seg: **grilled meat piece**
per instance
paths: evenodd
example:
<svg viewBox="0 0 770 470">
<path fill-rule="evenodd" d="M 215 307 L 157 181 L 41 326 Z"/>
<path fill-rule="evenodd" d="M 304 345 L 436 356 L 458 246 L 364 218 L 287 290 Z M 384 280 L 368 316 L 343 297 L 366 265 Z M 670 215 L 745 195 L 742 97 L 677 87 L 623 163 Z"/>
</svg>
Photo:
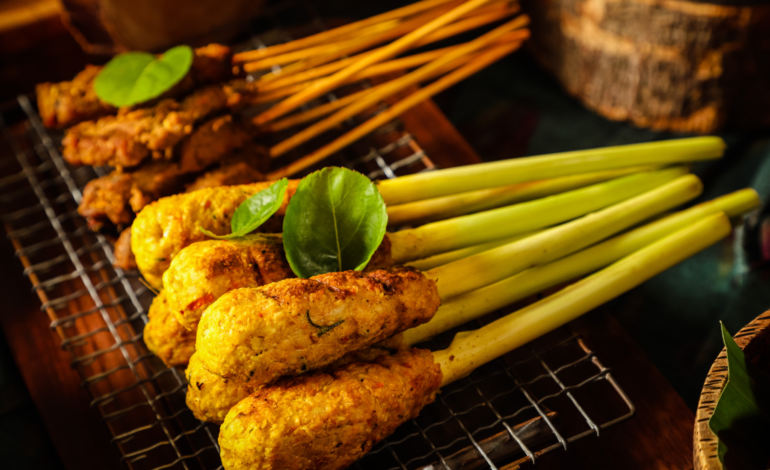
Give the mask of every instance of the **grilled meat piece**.
<svg viewBox="0 0 770 470">
<path fill-rule="evenodd" d="M 225 115 L 209 120 L 194 131 L 182 144 L 180 162 L 181 170 L 190 173 L 202 171 L 214 164 L 220 163 L 226 156 L 250 143 L 256 131 L 246 122 L 236 119 L 231 115 Z M 266 151 L 262 150 L 264 157 L 254 159 L 265 160 Z"/>
<path fill-rule="evenodd" d="M 375 364 L 353 363 L 329 372 L 284 379 L 245 398 L 230 410 L 220 430 L 219 441 L 223 466 L 229 470 L 338 470 L 346 468 L 369 451 L 374 444 L 393 433 L 399 425 L 417 416 L 421 409 L 433 401 L 441 383 L 442 373 L 429 351 L 414 349 L 391 356 L 380 357 Z"/>
<path fill-rule="evenodd" d="M 258 287 L 274 282 L 295 277 L 286 259 L 281 234 L 256 234 L 232 240 L 207 240 L 194 243 L 179 252 L 163 276 L 163 286 L 168 295 L 170 307 L 177 319 L 185 328 L 195 331 L 201 316 L 208 306 L 224 294 L 236 288 L 249 287 Z M 386 236 L 367 266 L 367 271 L 390 267 L 393 263 L 390 254 L 390 241 Z"/>
<path fill-rule="evenodd" d="M 195 333 L 186 330 L 178 323 L 168 307 L 166 293 L 162 290 L 153 300 L 148 313 L 149 321 L 144 329 L 144 340 L 149 350 L 157 356 L 169 367 L 187 365 L 195 350 Z"/>
<path fill-rule="evenodd" d="M 198 419 L 219 424 L 223 422 L 229 410 L 243 399 L 260 388 L 249 384 L 244 384 L 221 378 L 205 369 L 194 353 L 189 361 L 185 374 L 188 380 L 188 389 L 186 397 L 187 405 Z M 380 356 L 392 354 L 404 349 L 403 336 L 399 334 L 383 341 L 369 348 L 349 353 L 330 365 L 329 369 L 337 368 L 352 362 L 373 362 Z"/>
<path fill-rule="evenodd" d="M 151 203 L 138 214 L 132 226 L 131 245 L 138 267 L 146 279 L 153 287 L 162 288 L 162 276 L 175 256 L 185 247 L 195 242 L 208 238 L 200 232 L 200 227 L 220 235 L 231 233 L 230 217 L 241 203 L 258 192 L 270 186 L 275 182 L 265 182 L 246 185 L 202 189 L 191 193 L 170 196 Z M 299 180 L 290 180 L 284 201 L 277 214 L 281 218 L 284 214 L 289 200 L 296 190 Z M 266 232 L 277 231 L 275 226 L 270 226 L 269 222 L 262 227 Z M 271 220 L 277 220 L 275 216 Z"/>
<path fill-rule="evenodd" d="M 113 172 L 106 176 L 90 181 L 85 187 L 78 212 L 87 219 L 91 229 L 97 231 L 109 222 L 120 228 L 130 225 L 136 214 L 149 203 L 162 197 L 182 191 L 184 187 L 194 176 L 181 170 L 179 163 L 163 161 L 153 161 L 130 172 Z"/>
<path fill-rule="evenodd" d="M 186 192 L 192 192 L 200 189 L 224 186 L 241 185 L 264 181 L 264 175 L 255 169 L 248 163 L 242 161 L 227 164 L 223 164 L 220 168 L 210 171 L 201 176 L 197 179 L 188 187 Z"/>
<path fill-rule="evenodd" d="M 210 86 L 194 92 L 180 102 L 168 99 L 153 107 L 134 110 L 121 110 L 117 116 L 108 116 L 95 121 L 86 121 L 69 129 L 62 142 L 64 146 L 63 156 L 71 165 L 109 165 L 117 167 L 134 167 L 151 155 L 156 158 L 171 157 L 173 147 L 193 131 L 195 123 L 225 108 L 228 98 L 222 86 Z"/>
<path fill-rule="evenodd" d="M 93 89 L 93 82 L 102 68 L 101 66 L 89 65 L 71 81 L 37 84 L 36 91 L 39 111 L 45 126 L 51 128 L 64 128 L 86 120 L 91 120 L 118 112 L 116 108 L 100 100 Z M 232 52 L 229 47 L 216 44 L 212 44 L 195 50 L 190 72 L 170 90 L 162 95 L 160 99 L 182 96 L 198 86 L 224 81 L 232 76 L 231 65 Z"/>
<path fill-rule="evenodd" d="M 130 237 L 131 239 L 131 228 L 129 227 L 122 231 L 114 246 L 114 253 L 115 259 L 114 266 L 121 269 L 125 270 L 125 271 L 137 269 L 136 261 L 131 250 Z"/>
<path fill-rule="evenodd" d="M 195 349 L 206 369 L 226 379 L 243 383 L 260 384 L 270 383 L 285 375 L 298 375 L 306 371 L 325 367 L 349 352 L 365 348 L 407 329 L 429 321 L 435 313 L 440 303 L 435 282 L 409 267 L 365 273 L 350 271 L 326 274 L 307 279 L 289 279 L 257 288 L 236 289 L 222 296 L 205 311 L 199 323 Z"/>
</svg>

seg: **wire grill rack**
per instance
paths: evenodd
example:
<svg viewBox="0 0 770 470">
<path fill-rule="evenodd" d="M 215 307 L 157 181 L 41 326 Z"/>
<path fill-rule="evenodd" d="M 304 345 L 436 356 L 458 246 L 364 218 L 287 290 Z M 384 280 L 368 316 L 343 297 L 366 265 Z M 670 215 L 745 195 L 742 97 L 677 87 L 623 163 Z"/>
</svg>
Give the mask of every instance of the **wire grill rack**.
<svg viewBox="0 0 770 470">
<path fill-rule="evenodd" d="M 140 282 L 138 273 L 113 268 L 112 243 L 104 236 L 91 232 L 76 211 L 85 183 L 108 172 L 105 168 L 69 167 L 57 151 L 60 137 L 45 129 L 29 97 L 22 96 L 0 109 L 0 129 L 3 135 L 0 163 L 0 187 L 1 220 L 31 283 L 60 339 L 103 421 L 128 469 L 222 469 L 217 442 L 218 427 L 197 421 L 184 403 L 186 384 L 183 372 L 165 366 L 146 349 L 141 336 L 153 294 Z M 435 469 L 515 468 L 549 451 L 561 448 L 632 416 L 635 407 L 600 361 L 581 339 L 564 327 L 492 363 L 483 366 L 468 377 L 444 389 L 435 402 L 353 466 L 360 469 Z M 336 161 L 378 178 L 432 169 L 434 165 L 400 122 L 394 122 L 363 145 L 335 157 Z M 249 40 L 252 47 L 288 39 L 280 19 L 281 8 L 273 7 L 268 32 Z M 447 346 L 457 329 L 433 340 L 427 347 L 436 350 Z M 312 23 L 316 29 L 324 26 L 310 10 Z M 297 4 L 282 2 L 282 8 L 295 8 Z"/>
</svg>

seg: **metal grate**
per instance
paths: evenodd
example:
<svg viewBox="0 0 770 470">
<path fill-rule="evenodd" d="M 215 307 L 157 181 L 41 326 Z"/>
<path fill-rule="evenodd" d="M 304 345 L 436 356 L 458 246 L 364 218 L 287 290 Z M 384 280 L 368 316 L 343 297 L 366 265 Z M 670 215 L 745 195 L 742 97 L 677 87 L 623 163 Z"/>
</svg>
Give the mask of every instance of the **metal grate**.
<svg viewBox="0 0 770 470">
<path fill-rule="evenodd" d="M 28 97 L 23 95 L 0 111 L 0 127 L 4 136 L 0 156 L 0 186 L 0 206 L 4 215 L 0 218 L 47 315 L 80 376 L 125 463 L 130 469 L 221 469 L 217 441 L 218 427 L 197 421 L 184 403 L 186 384 L 182 371 L 167 368 L 145 348 L 141 334 L 152 295 L 139 281 L 139 274 L 114 268 L 111 241 L 88 230 L 85 221 L 76 213 L 83 186 L 92 178 L 107 173 L 105 168 L 72 167 L 65 163 L 58 152 L 59 135 L 48 134 Z M 635 412 L 630 400 L 582 340 L 563 328 L 479 369 L 466 378 L 444 389 L 435 403 L 425 408 L 418 418 L 400 428 L 353 467 L 363 469 L 461 469 L 490 468 L 536 460 L 539 455 L 563 447 L 629 417 Z M 335 157 L 335 163 L 353 167 L 373 178 L 389 177 L 435 167 L 400 122 L 394 122 L 360 146 Z M 270 16 L 271 26 L 267 33 L 250 40 L 252 48 L 287 39 L 278 8 Z M 446 347 L 456 331 L 439 336 L 426 346 L 434 350 Z M 315 28 L 323 26 L 315 16 L 311 18 Z M 295 3 L 282 3 L 284 9 Z"/>
</svg>

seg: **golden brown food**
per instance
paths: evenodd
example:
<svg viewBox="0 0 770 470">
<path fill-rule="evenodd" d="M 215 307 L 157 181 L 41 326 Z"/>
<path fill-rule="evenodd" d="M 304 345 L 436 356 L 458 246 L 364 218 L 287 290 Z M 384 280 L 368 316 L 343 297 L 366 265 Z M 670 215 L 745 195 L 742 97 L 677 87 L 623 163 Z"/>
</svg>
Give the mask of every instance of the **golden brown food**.
<svg viewBox="0 0 770 470">
<path fill-rule="evenodd" d="M 209 120 L 198 127 L 181 145 L 180 167 L 183 172 L 190 173 L 200 172 L 213 165 L 219 163 L 233 152 L 248 144 L 256 134 L 255 129 L 247 122 L 229 115 L 224 115 Z"/>
<path fill-rule="evenodd" d="M 229 410 L 240 401 L 261 387 L 240 383 L 222 378 L 206 370 L 198 359 L 196 354 L 192 355 L 186 372 L 188 387 L 186 398 L 187 405 L 198 419 L 219 424 L 223 422 Z M 329 368 L 336 368 L 352 362 L 372 362 L 380 356 L 393 354 L 404 349 L 403 335 L 399 334 L 374 345 L 370 348 L 349 353 L 330 365 Z"/>
<path fill-rule="evenodd" d="M 326 274 L 307 279 L 289 279 L 258 288 L 244 288 L 231 291 L 214 302 L 204 313 L 200 321 L 196 341 L 196 349 L 202 363 L 209 371 L 229 380 L 256 384 L 269 383 L 285 375 L 296 375 L 326 366 L 349 352 L 365 348 L 407 329 L 429 321 L 435 313 L 440 303 L 435 283 L 416 270 L 407 267 L 365 273 L 350 271 Z"/>
<path fill-rule="evenodd" d="M 187 329 L 195 331 L 201 316 L 207 307 L 224 294 L 234 289 L 244 287 L 258 287 L 274 282 L 295 277 L 286 259 L 281 234 L 255 234 L 231 240 L 207 240 L 194 243 L 179 252 L 163 276 L 163 286 L 168 295 L 170 307 L 179 322 Z M 385 268 L 392 266 L 389 240 L 386 236 L 367 266 L 368 271 Z"/>
<path fill-rule="evenodd" d="M 162 275 L 167 269 L 171 261 L 184 247 L 207 238 L 199 229 L 203 228 L 219 235 L 229 234 L 231 229 L 230 219 L 236 208 L 244 201 L 258 192 L 270 186 L 275 182 L 265 182 L 245 185 L 203 189 L 195 192 L 170 196 L 151 203 L 138 214 L 132 226 L 131 245 L 138 267 L 145 278 L 152 286 L 158 289 L 162 288 Z M 296 190 L 299 180 L 290 180 L 282 206 L 276 215 L 283 216 L 289 200 Z M 261 228 L 269 232 L 272 227 L 267 224 Z"/>
<path fill-rule="evenodd" d="M 375 443 L 392 434 L 399 425 L 417 416 L 422 408 L 433 401 L 441 383 L 441 371 L 429 351 L 413 349 L 398 354 L 379 358 L 376 364 L 354 363 L 327 373 L 315 373 L 296 378 L 288 378 L 261 389 L 244 399 L 230 410 L 220 430 L 219 441 L 223 466 L 229 470 L 336 470 L 346 468 L 369 451 Z"/>
<path fill-rule="evenodd" d="M 149 321 L 144 329 L 144 340 L 149 350 L 157 356 L 169 367 L 186 365 L 195 351 L 195 334 L 184 329 L 176 320 L 174 316 L 168 308 L 165 291 L 161 291 L 154 299 L 148 313 Z"/>
<path fill-rule="evenodd" d="M 45 126 L 51 128 L 61 128 L 76 124 L 82 121 L 94 119 L 117 112 L 116 108 L 100 100 L 93 89 L 93 82 L 103 67 L 88 65 L 71 82 L 45 83 L 36 86 L 36 92 L 39 111 Z M 232 76 L 231 65 L 232 52 L 229 47 L 216 44 L 211 44 L 207 46 L 195 49 L 190 72 L 177 84 L 161 96 L 161 99 L 183 95 L 197 86 L 223 81 Z"/>
<path fill-rule="evenodd" d="M 197 179 L 188 187 L 186 192 L 190 192 L 206 188 L 225 186 L 249 184 L 266 180 L 264 175 L 252 166 L 243 161 L 231 163 L 223 163 L 220 168 L 215 169 L 205 173 Z"/>
<path fill-rule="evenodd" d="M 131 250 L 130 240 L 131 236 L 131 230 L 130 227 L 123 230 L 114 245 L 114 250 L 115 262 L 112 264 L 116 267 L 127 271 L 137 269 L 136 261 Z"/>
</svg>

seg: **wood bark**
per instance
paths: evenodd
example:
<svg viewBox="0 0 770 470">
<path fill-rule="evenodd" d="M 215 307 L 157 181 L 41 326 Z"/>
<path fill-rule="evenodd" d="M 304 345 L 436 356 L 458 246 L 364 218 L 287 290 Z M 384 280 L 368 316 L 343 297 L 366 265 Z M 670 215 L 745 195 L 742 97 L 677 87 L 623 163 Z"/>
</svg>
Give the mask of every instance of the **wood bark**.
<svg viewBox="0 0 770 470">
<path fill-rule="evenodd" d="M 727 6 L 676 0 L 525 0 L 525 6 L 532 19 L 532 37 L 529 46 L 537 59 L 556 76 L 567 90 L 596 112 L 612 120 L 627 120 L 638 126 L 680 132 L 710 133 L 725 127 L 743 129 L 770 126 L 770 5 L 750 6 Z"/>
</svg>

